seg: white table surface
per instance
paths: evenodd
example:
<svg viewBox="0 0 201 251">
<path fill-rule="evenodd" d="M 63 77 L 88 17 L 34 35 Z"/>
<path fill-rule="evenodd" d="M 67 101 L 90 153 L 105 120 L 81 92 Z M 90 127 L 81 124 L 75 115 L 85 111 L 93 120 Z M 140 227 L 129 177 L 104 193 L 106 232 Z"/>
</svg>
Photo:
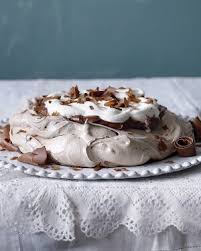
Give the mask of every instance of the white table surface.
<svg viewBox="0 0 201 251">
<path fill-rule="evenodd" d="M 5 117 L 10 116 L 21 103 L 22 99 L 47 93 L 62 89 L 68 89 L 70 85 L 77 84 L 82 88 L 99 85 L 100 86 L 114 85 L 119 86 L 125 85 L 144 89 L 148 96 L 154 96 L 158 98 L 159 102 L 167 106 L 172 111 L 186 115 L 195 116 L 201 106 L 201 79 L 173 78 L 169 79 L 151 79 L 107 80 L 70 80 L 66 81 L 56 80 L 12 81 L 0 81 L 0 116 Z M 42 234 L 28 235 L 22 236 L 16 233 L 9 233 L 4 229 L 0 229 L 0 251 L 18 251 L 41 251 L 46 250 L 50 251 L 59 250 L 95 251 L 113 250 L 117 251 L 124 250 L 148 251 L 153 250 L 157 251 L 182 250 L 201 250 L 201 237 L 200 233 L 194 234 L 182 234 L 175 228 L 171 226 L 164 231 L 158 234 L 151 236 L 136 236 L 124 227 L 121 227 L 113 233 L 102 239 L 98 240 L 86 237 L 76 229 L 78 238 L 72 243 L 55 241 Z M 201 193 L 201 182 L 199 192 Z M 115 183 L 118 185 L 118 181 Z"/>
</svg>

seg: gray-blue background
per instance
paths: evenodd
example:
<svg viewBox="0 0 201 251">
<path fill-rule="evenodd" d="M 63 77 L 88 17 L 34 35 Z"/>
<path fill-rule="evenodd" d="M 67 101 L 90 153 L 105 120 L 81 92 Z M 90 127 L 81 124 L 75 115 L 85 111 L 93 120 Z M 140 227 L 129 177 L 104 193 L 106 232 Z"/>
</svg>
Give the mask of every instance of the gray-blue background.
<svg viewBox="0 0 201 251">
<path fill-rule="evenodd" d="M 201 76 L 201 0 L 0 0 L 0 78 L 81 78 L 111 77 L 160 76 Z"/>
</svg>

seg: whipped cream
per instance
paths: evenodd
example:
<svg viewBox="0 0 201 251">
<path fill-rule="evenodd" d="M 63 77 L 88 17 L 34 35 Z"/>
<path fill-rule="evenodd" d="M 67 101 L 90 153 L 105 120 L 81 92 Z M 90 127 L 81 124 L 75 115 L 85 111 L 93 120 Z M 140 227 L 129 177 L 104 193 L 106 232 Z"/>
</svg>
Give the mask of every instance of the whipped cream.
<svg viewBox="0 0 201 251">
<path fill-rule="evenodd" d="M 144 98 L 144 93 L 141 89 L 136 89 L 131 92 L 141 101 L 138 103 L 130 102 L 128 107 L 123 108 L 119 109 L 112 108 L 108 106 L 104 106 L 107 101 L 99 101 L 95 103 L 91 101 L 87 101 L 83 103 L 79 103 L 75 102 L 68 105 L 61 104 L 61 101 L 68 101 L 69 97 L 63 92 L 51 94 L 47 97 L 53 97 L 59 95 L 62 97 L 59 99 L 51 98 L 53 99 L 45 101 L 45 106 L 47 109 L 49 115 L 53 115 L 56 113 L 68 118 L 70 118 L 74 116 L 81 115 L 85 117 L 90 116 L 99 116 L 101 120 L 107 121 L 113 123 L 122 123 L 126 121 L 130 118 L 137 121 L 144 122 L 147 120 L 147 117 L 152 117 L 159 118 L 160 112 L 158 103 L 154 99 L 153 103 L 148 102 L 148 98 Z M 115 90 L 115 96 L 120 99 L 128 98 L 129 89 L 125 88 L 125 89 L 120 88 Z M 87 91 L 82 92 L 86 93 Z"/>
</svg>

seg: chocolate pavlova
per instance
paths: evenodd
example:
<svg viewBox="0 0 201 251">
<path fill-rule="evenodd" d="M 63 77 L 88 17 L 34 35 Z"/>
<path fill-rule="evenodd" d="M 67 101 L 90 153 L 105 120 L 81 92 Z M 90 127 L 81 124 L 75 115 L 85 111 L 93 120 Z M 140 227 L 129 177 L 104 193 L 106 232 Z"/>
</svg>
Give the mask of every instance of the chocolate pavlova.
<svg viewBox="0 0 201 251">
<path fill-rule="evenodd" d="M 15 114 L 10 120 L 10 131 L 8 143 L 13 145 L 18 148 L 23 153 L 20 160 L 26 162 L 41 165 L 42 160 L 49 161 L 64 165 L 87 167 L 94 167 L 98 165 L 107 167 L 140 165 L 152 160 L 160 160 L 165 158 L 176 152 L 175 141 L 184 136 L 192 139 L 191 143 L 194 143 L 194 133 L 192 124 L 189 122 L 169 111 L 163 106 L 158 103 L 156 99 L 145 96 L 143 91 L 139 89 L 121 88 L 109 87 L 105 89 L 96 88 L 87 90 L 81 92 L 77 86 L 71 88 L 69 92 L 65 91 L 39 97 L 33 100 L 29 100 L 25 108 Z M 184 142 L 180 140 L 179 143 Z"/>
</svg>

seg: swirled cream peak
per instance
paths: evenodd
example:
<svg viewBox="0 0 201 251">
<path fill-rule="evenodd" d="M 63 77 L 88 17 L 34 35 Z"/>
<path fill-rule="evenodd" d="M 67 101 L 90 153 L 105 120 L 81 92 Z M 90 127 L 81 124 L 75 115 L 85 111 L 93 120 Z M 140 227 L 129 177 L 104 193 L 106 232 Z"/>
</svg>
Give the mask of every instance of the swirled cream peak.
<svg viewBox="0 0 201 251">
<path fill-rule="evenodd" d="M 141 89 L 119 88 L 112 88 L 110 87 L 103 90 L 99 90 L 98 88 L 94 90 L 88 90 L 81 93 L 80 92 L 73 96 L 74 97 L 72 100 L 72 96 L 65 92 L 54 93 L 47 96 L 47 99 L 44 103 L 47 110 L 48 115 L 60 115 L 69 118 L 76 116 L 84 116 L 82 117 L 96 116 L 105 121 L 113 123 L 123 123 L 130 118 L 136 121 L 145 122 L 149 118 L 156 117 L 154 118 L 159 118 L 160 112 L 159 105 L 155 99 L 147 98 L 144 97 L 144 93 Z"/>
</svg>

